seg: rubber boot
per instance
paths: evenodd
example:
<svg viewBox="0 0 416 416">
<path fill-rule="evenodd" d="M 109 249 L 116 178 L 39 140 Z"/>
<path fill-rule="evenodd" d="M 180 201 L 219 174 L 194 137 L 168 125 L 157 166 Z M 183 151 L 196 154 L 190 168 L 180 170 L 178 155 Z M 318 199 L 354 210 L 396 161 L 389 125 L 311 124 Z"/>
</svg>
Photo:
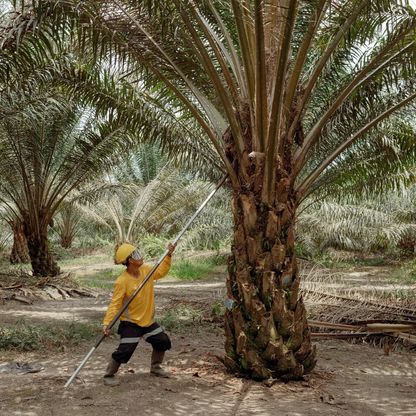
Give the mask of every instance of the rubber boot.
<svg viewBox="0 0 416 416">
<path fill-rule="evenodd" d="M 162 351 L 154 350 L 152 352 L 150 373 L 156 376 L 160 377 L 169 378 L 170 376 L 169 372 L 165 371 L 161 366 L 162 363 L 164 358 L 165 352 L 166 351 Z"/>
<path fill-rule="evenodd" d="M 104 376 L 104 384 L 108 386 L 116 386 L 120 384 L 120 382 L 115 376 L 121 364 L 117 362 L 117 361 L 112 358 L 111 358 L 108 364 L 105 375 Z"/>
</svg>

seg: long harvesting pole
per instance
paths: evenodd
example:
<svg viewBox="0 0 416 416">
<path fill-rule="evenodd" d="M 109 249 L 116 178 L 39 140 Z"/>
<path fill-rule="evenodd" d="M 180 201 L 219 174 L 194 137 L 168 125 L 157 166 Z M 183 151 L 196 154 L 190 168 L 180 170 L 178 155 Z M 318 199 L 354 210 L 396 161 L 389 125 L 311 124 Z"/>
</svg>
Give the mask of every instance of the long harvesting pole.
<svg viewBox="0 0 416 416">
<path fill-rule="evenodd" d="M 136 289 L 107 327 L 108 329 L 112 328 L 129 305 L 136 296 L 142 289 L 168 254 L 170 250 L 166 250 L 154 265 L 140 285 Z M 179 240 L 191 225 L 196 218 L 206 206 L 210 200 L 227 179 L 228 175 L 225 175 L 217 185 L 216 187 L 208 196 L 198 209 L 179 233 L 171 244 L 176 245 Z M 65 384 L 64 388 L 68 388 L 94 352 L 106 337 L 103 333 L 94 345 L 84 358 L 78 367 Z"/>
</svg>

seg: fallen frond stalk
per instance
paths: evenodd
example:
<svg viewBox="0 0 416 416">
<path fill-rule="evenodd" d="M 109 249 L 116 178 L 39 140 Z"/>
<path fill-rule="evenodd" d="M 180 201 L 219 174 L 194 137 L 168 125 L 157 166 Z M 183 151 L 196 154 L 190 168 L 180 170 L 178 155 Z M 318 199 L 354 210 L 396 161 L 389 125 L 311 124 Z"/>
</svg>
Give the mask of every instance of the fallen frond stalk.
<svg viewBox="0 0 416 416">
<path fill-rule="evenodd" d="M 416 345 L 416 335 L 409 334 L 405 333 L 399 333 L 394 335 L 401 339 L 405 340 L 411 343 Z"/>
<path fill-rule="evenodd" d="M 394 333 L 401 332 L 408 332 L 416 329 L 416 324 L 399 324 L 373 323 L 347 324 L 340 324 L 328 322 L 323 322 L 311 320 L 310 319 L 309 324 L 311 327 L 324 328 L 343 330 L 349 330 L 358 331 L 365 330 L 369 332 L 383 332 L 381 333 L 390 332 Z"/>
<path fill-rule="evenodd" d="M 416 326 L 411 324 L 406 325 L 404 324 L 387 324 L 377 323 L 373 323 L 371 324 L 367 324 L 366 327 L 368 330 L 373 331 L 389 332 L 393 332 L 394 333 L 399 331 L 402 332 L 407 332 L 412 330 L 416 330 Z"/>
<path fill-rule="evenodd" d="M 399 306 L 387 305 L 382 303 L 369 300 L 357 299 L 336 295 L 324 293 L 308 289 L 303 288 L 302 291 L 305 295 L 305 298 L 311 297 L 319 299 L 328 299 L 335 300 L 344 305 L 346 304 L 351 305 L 355 304 L 364 307 L 370 307 L 377 308 L 377 310 L 391 314 L 409 318 L 412 319 L 416 318 L 416 310 L 404 307 Z"/>
<path fill-rule="evenodd" d="M 308 320 L 309 326 L 313 327 L 324 328 L 336 329 L 355 330 L 357 329 L 357 325 L 341 324 L 329 322 L 325 322 L 310 320 Z"/>
<path fill-rule="evenodd" d="M 332 338 L 339 339 L 358 338 L 362 338 L 366 337 L 370 335 L 384 335 L 382 334 L 376 334 L 367 332 L 345 333 L 320 332 L 312 332 L 311 334 L 312 338 Z"/>
<path fill-rule="evenodd" d="M 405 340 L 413 344 L 416 344 L 416 335 L 411 334 L 408 332 L 416 331 L 416 323 L 401 324 L 393 323 L 373 322 L 369 323 L 361 322 L 358 324 L 341 324 L 329 322 L 325 322 L 310 320 L 309 323 L 310 327 L 322 329 L 341 330 L 349 330 L 354 332 L 313 332 L 311 337 L 320 338 L 337 338 L 342 339 L 371 336 L 377 335 L 381 336 L 385 335 L 392 336 Z"/>
</svg>

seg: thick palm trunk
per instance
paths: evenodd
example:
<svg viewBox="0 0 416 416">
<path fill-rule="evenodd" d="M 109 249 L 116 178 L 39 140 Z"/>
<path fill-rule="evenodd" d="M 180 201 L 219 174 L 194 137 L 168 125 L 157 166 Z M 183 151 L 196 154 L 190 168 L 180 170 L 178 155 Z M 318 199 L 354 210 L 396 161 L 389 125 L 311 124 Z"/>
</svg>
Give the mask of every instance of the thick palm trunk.
<svg viewBox="0 0 416 416">
<path fill-rule="evenodd" d="M 26 228 L 25 229 L 33 275 L 36 276 L 55 276 L 60 273 L 60 269 L 54 259 L 48 245 L 47 234 L 47 228 L 39 233 L 32 232 Z"/>
<path fill-rule="evenodd" d="M 10 256 L 10 261 L 12 264 L 29 263 L 30 259 L 28 247 L 26 237 L 24 233 L 24 229 L 22 221 L 16 221 L 12 224 L 13 234 L 13 244 Z"/>
<path fill-rule="evenodd" d="M 227 282 L 228 297 L 232 300 L 226 314 L 226 352 L 225 363 L 229 369 L 245 374 L 254 379 L 265 379 L 271 377 L 298 378 L 312 370 L 315 364 L 315 349 L 312 345 L 303 301 L 299 293 L 299 274 L 294 249 L 294 225 L 296 202 L 286 170 L 280 166 L 276 166 L 276 199 L 271 203 L 262 202 L 261 190 L 263 181 L 262 156 L 253 155 L 252 161 L 247 160 L 239 165 L 240 188 L 233 191 L 234 236 L 231 255 L 229 261 L 229 276 Z"/>
</svg>

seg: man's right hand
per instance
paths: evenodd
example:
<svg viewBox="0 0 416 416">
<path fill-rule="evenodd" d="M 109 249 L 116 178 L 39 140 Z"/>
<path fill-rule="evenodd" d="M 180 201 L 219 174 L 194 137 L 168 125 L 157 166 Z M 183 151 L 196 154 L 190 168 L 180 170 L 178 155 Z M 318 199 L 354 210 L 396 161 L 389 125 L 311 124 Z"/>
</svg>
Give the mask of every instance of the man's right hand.
<svg viewBox="0 0 416 416">
<path fill-rule="evenodd" d="M 111 331 L 112 330 L 107 327 L 109 326 L 103 326 L 102 333 L 103 331 L 103 333 L 106 337 L 110 335 Z"/>
</svg>

